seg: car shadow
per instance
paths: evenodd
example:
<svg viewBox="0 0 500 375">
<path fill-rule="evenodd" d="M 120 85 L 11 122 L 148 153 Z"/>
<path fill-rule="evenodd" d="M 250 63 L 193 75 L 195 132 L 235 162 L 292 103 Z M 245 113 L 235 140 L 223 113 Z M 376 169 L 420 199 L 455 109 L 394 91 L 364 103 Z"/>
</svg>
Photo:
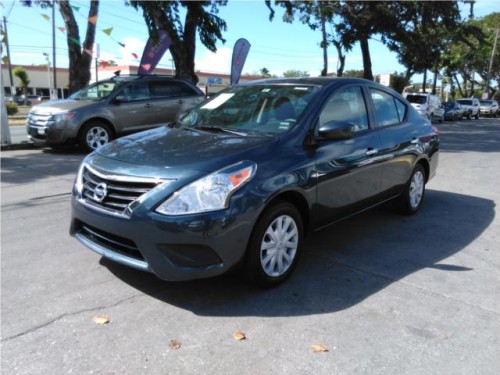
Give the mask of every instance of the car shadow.
<svg viewBox="0 0 500 375">
<path fill-rule="evenodd" d="M 159 280 L 154 275 L 131 269 L 101 258 L 101 263 L 120 279 L 134 288 L 159 300 L 202 316 L 299 316 L 339 311 L 357 304 L 392 284 L 416 272 L 429 268 L 445 272 L 469 272 L 470 268 L 454 264 L 446 259 L 463 249 L 480 235 L 493 222 L 495 204 L 491 200 L 448 192 L 428 190 L 423 208 L 418 215 L 410 217 L 399 216 L 386 207 L 375 209 L 311 235 L 305 244 L 305 253 L 295 273 L 284 283 L 277 287 L 269 289 L 260 289 L 249 284 L 234 274 L 210 279 L 185 282 L 167 282 Z"/>
<path fill-rule="evenodd" d="M 13 185 L 31 183 L 49 177 L 55 177 L 62 176 L 73 173 L 76 175 L 79 166 L 81 162 L 87 154 L 78 149 L 68 147 L 59 149 L 36 149 L 21 153 L 8 151 L 1 154 L 1 177 L 2 185 L 7 184 Z"/>
</svg>

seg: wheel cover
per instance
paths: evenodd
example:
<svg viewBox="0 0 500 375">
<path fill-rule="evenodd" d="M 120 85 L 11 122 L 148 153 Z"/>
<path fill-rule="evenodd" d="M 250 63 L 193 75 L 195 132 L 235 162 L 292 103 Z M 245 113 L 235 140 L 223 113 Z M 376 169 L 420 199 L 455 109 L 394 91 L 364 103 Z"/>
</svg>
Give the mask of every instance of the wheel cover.
<svg viewBox="0 0 500 375">
<path fill-rule="evenodd" d="M 261 243 L 260 256 L 261 266 L 266 275 L 273 277 L 280 277 L 290 268 L 296 256 L 299 243 L 299 233 L 297 225 L 293 218 L 287 215 L 283 215 L 276 218 L 269 226 L 266 230 Z"/>
<path fill-rule="evenodd" d="M 94 150 L 108 143 L 109 141 L 109 135 L 108 131 L 104 128 L 99 126 L 95 126 L 91 128 L 87 131 L 86 138 L 86 142 L 89 148 L 93 149 Z"/>
<path fill-rule="evenodd" d="M 424 175 L 419 169 L 413 176 L 411 180 L 409 192 L 409 202 L 412 209 L 417 209 L 420 204 L 423 196 L 425 183 L 424 180 Z"/>
</svg>

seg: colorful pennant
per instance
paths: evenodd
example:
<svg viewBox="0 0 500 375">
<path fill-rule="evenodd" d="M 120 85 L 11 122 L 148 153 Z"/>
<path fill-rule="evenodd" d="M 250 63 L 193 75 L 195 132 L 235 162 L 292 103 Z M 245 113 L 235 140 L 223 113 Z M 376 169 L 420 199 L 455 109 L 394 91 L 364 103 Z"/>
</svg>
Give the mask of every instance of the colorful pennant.
<svg viewBox="0 0 500 375">
<path fill-rule="evenodd" d="M 113 27 L 109 27 L 111 28 L 104 29 L 102 30 L 106 35 L 110 36 L 113 30 Z"/>
</svg>

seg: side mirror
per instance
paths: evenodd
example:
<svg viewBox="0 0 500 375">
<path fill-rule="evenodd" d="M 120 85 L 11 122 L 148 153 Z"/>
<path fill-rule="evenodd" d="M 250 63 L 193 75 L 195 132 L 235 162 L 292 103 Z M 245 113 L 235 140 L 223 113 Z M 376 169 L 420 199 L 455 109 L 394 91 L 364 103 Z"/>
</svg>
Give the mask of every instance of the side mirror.
<svg viewBox="0 0 500 375">
<path fill-rule="evenodd" d="M 126 97 L 122 95 L 119 95 L 115 97 L 114 100 L 115 103 L 119 104 L 123 102 L 127 102 L 128 101 Z"/>
<path fill-rule="evenodd" d="M 341 121 L 331 121 L 324 124 L 318 129 L 318 133 L 319 137 L 323 139 L 336 140 L 344 140 L 352 138 L 354 133 L 354 125 L 350 123 Z"/>
</svg>

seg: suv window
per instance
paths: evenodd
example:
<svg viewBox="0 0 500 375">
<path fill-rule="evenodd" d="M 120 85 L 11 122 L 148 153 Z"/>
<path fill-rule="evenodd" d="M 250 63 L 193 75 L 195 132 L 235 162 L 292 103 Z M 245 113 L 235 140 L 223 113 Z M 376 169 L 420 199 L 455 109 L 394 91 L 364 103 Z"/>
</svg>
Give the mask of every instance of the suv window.
<svg viewBox="0 0 500 375">
<path fill-rule="evenodd" d="M 103 99 L 114 93 L 123 83 L 122 82 L 104 81 L 95 83 L 76 92 L 70 96 L 70 99 L 83 100 L 93 100 L 98 101 Z"/>
<path fill-rule="evenodd" d="M 406 113 L 406 109 L 404 103 L 400 103 L 399 109 L 397 105 L 398 100 L 391 95 L 382 91 L 374 89 L 370 89 L 373 102 L 375 110 L 375 118 L 379 126 L 383 127 L 388 126 L 399 124 L 403 120 Z"/>
<path fill-rule="evenodd" d="M 122 90 L 121 94 L 124 98 L 125 101 L 135 101 L 146 100 L 150 99 L 150 92 L 148 82 L 138 81 L 137 82 L 133 82 L 129 84 Z"/>
<path fill-rule="evenodd" d="M 469 100 L 461 99 L 457 101 L 460 102 L 458 103 L 465 105 L 470 105 L 474 104 L 472 102 L 472 100 Z"/>
<path fill-rule="evenodd" d="M 161 81 L 159 82 L 152 82 L 151 85 L 152 94 L 153 98 L 165 98 L 185 96 L 196 96 L 197 94 L 192 88 L 185 84 L 181 82 L 173 82 Z"/>
<path fill-rule="evenodd" d="M 351 123 L 355 126 L 355 132 L 363 131 L 368 129 L 368 120 L 366 106 L 361 87 L 350 87 L 336 91 L 328 100 L 327 103 L 320 114 L 319 121 L 319 126 L 331 121 L 339 121 Z"/>
</svg>

